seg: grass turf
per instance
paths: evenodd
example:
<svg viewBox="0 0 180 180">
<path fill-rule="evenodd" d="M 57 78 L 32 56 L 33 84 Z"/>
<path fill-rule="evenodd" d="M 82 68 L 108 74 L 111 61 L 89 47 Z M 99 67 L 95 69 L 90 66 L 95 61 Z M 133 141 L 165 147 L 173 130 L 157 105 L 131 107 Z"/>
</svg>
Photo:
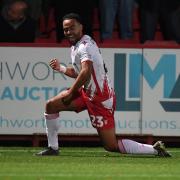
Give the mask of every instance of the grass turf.
<svg viewBox="0 0 180 180">
<path fill-rule="evenodd" d="M 157 180 L 162 179 L 167 179 L 172 180 L 180 179 L 180 170 L 179 172 L 180 164 L 180 149 L 174 148 L 168 149 L 171 153 L 173 157 L 171 158 L 162 158 L 151 156 L 128 155 L 124 155 L 117 153 L 111 153 L 107 152 L 101 147 L 96 148 L 86 147 L 79 148 L 75 147 L 65 147 L 61 148 L 61 152 L 59 156 L 55 157 L 40 157 L 34 156 L 34 153 L 38 152 L 41 148 L 0 147 L 0 180 L 27 180 L 31 179 L 40 180 L 52 179 L 69 180 L 103 180 L 134 179 L 139 179 L 137 180 L 146 179 L 153 179 Z"/>
</svg>

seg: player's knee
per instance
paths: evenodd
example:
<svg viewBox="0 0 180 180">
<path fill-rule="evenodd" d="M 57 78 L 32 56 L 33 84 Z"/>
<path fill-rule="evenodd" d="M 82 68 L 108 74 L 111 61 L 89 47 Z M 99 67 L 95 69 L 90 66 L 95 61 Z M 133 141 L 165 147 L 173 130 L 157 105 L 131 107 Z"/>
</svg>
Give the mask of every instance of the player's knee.
<svg viewBox="0 0 180 180">
<path fill-rule="evenodd" d="M 54 109 L 53 101 L 51 99 L 46 102 L 45 110 L 46 108 L 46 113 L 50 114 L 53 113 L 55 112 L 53 112 L 55 108 Z"/>
<path fill-rule="evenodd" d="M 117 152 L 117 147 L 114 145 L 104 145 L 104 149 L 107 151 L 112 152 Z"/>
</svg>

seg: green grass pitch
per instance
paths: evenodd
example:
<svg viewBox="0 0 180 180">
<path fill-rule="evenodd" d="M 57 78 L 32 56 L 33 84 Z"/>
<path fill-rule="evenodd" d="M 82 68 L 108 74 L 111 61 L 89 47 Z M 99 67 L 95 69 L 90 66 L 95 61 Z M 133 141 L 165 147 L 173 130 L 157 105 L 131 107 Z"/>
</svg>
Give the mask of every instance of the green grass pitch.
<svg viewBox="0 0 180 180">
<path fill-rule="evenodd" d="M 114 153 L 106 152 L 103 148 L 99 147 L 95 148 L 96 147 L 62 147 L 60 155 L 56 157 L 40 157 L 34 156 L 34 154 L 43 148 L 21 147 L 0 147 L 0 180 L 46 180 L 50 179 L 57 180 L 55 179 L 66 180 L 125 180 L 134 179 L 140 180 L 144 180 L 148 179 L 155 180 L 161 180 L 163 179 L 168 180 L 172 180 L 180 179 L 180 149 L 176 148 L 170 148 L 168 149 L 171 153 L 173 157 L 171 158 L 163 158 L 151 156 L 127 155 L 123 155 L 118 153 Z"/>
</svg>

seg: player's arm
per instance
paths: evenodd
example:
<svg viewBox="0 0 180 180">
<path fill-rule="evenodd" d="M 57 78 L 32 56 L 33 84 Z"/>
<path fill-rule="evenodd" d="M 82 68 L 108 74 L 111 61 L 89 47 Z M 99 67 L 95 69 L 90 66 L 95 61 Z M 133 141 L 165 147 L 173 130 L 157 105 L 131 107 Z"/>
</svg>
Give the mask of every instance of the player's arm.
<svg viewBox="0 0 180 180">
<path fill-rule="evenodd" d="M 91 77 L 93 62 L 91 61 L 85 61 L 83 62 L 82 62 L 81 66 L 81 70 L 74 83 L 67 92 L 66 96 L 65 97 L 64 96 L 62 100 L 65 105 L 68 105 L 71 101 L 73 97 L 73 96 L 79 89 L 80 88 L 88 81 Z"/>
<path fill-rule="evenodd" d="M 57 59 L 54 59 L 50 60 L 49 66 L 50 64 L 51 68 L 59 72 L 61 72 L 70 77 L 75 78 L 77 77 L 77 73 L 75 71 L 73 67 L 66 67 L 60 64 L 60 63 Z"/>
<path fill-rule="evenodd" d="M 76 92 L 80 88 L 91 78 L 92 68 L 92 63 L 93 65 L 92 61 L 88 60 L 81 63 L 81 70 L 74 83 L 70 89 L 69 90 L 72 94 Z"/>
</svg>

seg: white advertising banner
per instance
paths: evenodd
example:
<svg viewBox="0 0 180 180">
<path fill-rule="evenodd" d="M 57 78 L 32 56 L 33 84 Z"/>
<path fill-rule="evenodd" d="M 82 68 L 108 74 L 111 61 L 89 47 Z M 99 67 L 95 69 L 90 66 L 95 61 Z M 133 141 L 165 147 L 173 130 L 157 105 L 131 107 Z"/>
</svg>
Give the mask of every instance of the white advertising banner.
<svg viewBox="0 0 180 180">
<path fill-rule="evenodd" d="M 54 58 L 58 58 L 62 64 L 67 65 L 71 62 L 70 57 L 70 48 L 34 47 L 0 47 L 0 134 L 23 134 L 44 133 L 45 131 L 44 117 L 43 117 L 45 106 L 47 100 L 68 87 L 72 84 L 73 79 L 67 77 L 62 74 L 56 72 L 51 69 L 48 64 L 50 59 Z M 115 112 L 116 126 L 116 130 L 118 134 L 123 133 L 131 134 L 140 133 L 139 123 L 140 121 L 140 97 L 130 97 L 131 93 L 129 90 L 129 82 L 127 81 L 129 78 L 129 66 L 131 66 L 129 59 L 139 60 L 140 54 L 142 54 L 142 49 L 116 49 L 104 48 L 106 49 L 101 49 L 112 83 L 117 92 L 117 111 Z M 85 111 L 80 113 L 68 112 L 61 112 L 59 120 L 60 126 L 59 133 L 66 134 L 96 134 L 96 130 L 91 125 L 88 114 Z"/>
<path fill-rule="evenodd" d="M 147 134 L 173 136 L 180 136 L 180 125 L 179 121 L 180 113 L 180 78 L 179 74 L 180 70 L 180 54 L 179 50 L 167 49 L 152 49 L 108 48 L 102 48 L 101 51 L 105 61 L 112 84 L 115 90 L 117 98 L 115 116 L 116 130 L 117 134 Z M 48 99 L 54 96 L 61 91 L 71 86 L 73 79 L 67 77 L 60 73 L 53 71 L 48 64 L 50 59 L 54 58 L 58 58 L 62 64 L 67 65 L 71 62 L 70 57 L 70 48 L 46 47 L 0 47 L 0 134 L 24 134 L 45 133 L 44 115 L 45 104 Z M 91 125 L 89 118 L 88 113 L 85 111 L 80 113 L 70 112 L 60 112 L 59 122 L 60 126 L 59 133 L 66 134 L 96 134 L 96 130 Z"/>
<path fill-rule="evenodd" d="M 155 135 L 170 136 L 180 136 L 180 49 L 144 49 L 143 68 L 143 84 L 142 107 L 142 132 L 151 134 Z"/>
</svg>

